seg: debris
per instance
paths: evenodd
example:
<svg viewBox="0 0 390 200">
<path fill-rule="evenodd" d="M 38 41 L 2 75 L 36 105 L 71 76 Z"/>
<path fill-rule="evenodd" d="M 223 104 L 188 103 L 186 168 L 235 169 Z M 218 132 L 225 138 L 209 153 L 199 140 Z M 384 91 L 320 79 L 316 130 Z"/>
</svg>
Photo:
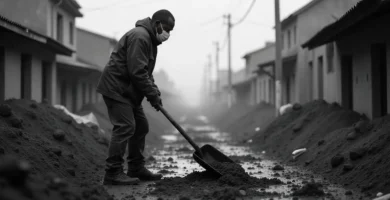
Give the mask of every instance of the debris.
<svg viewBox="0 0 390 200">
<path fill-rule="evenodd" d="M 351 164 L 344 164 L 343 169 L 343 171 L 350 171 L 355 167 Z"/>
<path fill-rule="evenodd" d="M 357 133 L 364 134 L 368 132 L 373 128 L 373 124 L 368 120 L 361 120 L 355 124 L 354 127 L 354 128 Z"/>
<path fill-rule="evenodd" d="M 291 104 L 286 104 L 282 106 L 279 108 L 279 111 L 280 115 L 283 115 L 289 112 L 293 109 L 293 105 Z"/>
<path fill-rule="evenodd" d="M 193 151 L 189 148 L 185 146 L 176 150 L 178 152 L 189 152 Z"/>
<path fill-rule="evenodd" d="M 351 160 L 357 160 L 361 158 L 366 154 L 367 150 L 366 148 L 358 148 L 353 150 L 351 150 L 349 155 Z"/>
<path fill-rule="evenodd" d="M 55 155 L 60 156 L 62 155 L 62 153 L 61 149 L 54 147 L 52 147 L 51 149 L 51 153 L 52 151 Z"/>
<path fill-rule="evenodd" d="M 15 128 L 23 128 L 23 120 L 15 115 L 11 115 L 10 120 L 11 126 Z"/>
<path fill-rule="evenodd" d="M 324 144 L 325 142 L 325 140 L 321 140 L 319 141 L 318 142 L 318 146 L 320 146 Z"/>
<path fill-rule="evenodd" d="M 65 170 L 71 175 L 74 176 L 76 176 L 75 170 L 73 168 L 69 168 Z"/>
<path fill-rule="evenodd" d="M 152 156 L 149 156 L 147 159 L 148 161 L 152 161 L 153 162 L 157 160 Z"/>
<path fill-rule="evenodd" d="M 239 193 L 243 196 L 247 195 L 246 194 L 246 191 L 244 190 L 239 190 Z"/>
<path fill-rule="evenodd" d="M 54 140 L 55 139 L 59 141 L 63 141 L 65 138 L 65 133 L 64 131 L 60 129 L 56 129 L 53 133 Z"/>
<path fill-rule="evenodd" d="M 12 107 L 11 109 L 10 105 L 6 104 L 1 104 L 0 107 L 0 116 L 4 117 L 8 117 L 12 115 Z"/>
<path fill-rule="evenodd" d="M 171 162 L 173 161 L 173 158 L 171 157 L 170 156 L 167 160 Z"/>
<path fill-rule="evenodd" d="M 301 188 L 297 190 L 292 193 L 293 196 L 323 196 L 325 195 L 324 191 L 320 188 L 322 188 L 322 185 L 317 183 L 307 183 Z"/>
<path fill-rule="evenodd" d="M 376 196 L 379 197 L 383 196 L 383 193 L 382 192 L 378 192 Z"/>
<path fill-rule="evenodd" d="M 352 195 L 353 194 L 352 191 L 347 191 L 346 190 L 345 195 Z"/>
<path fill-rule="evenodd" d="M 344 157 L 342 155 L 338 154 L 331 159 L 331 164 L 332 168 L 334 168 L 338 166 L 343 163 L 344 159 Z"/>
<path fill-rule="evenodd" d="M 296 110 L 301 110 L 302 109 L 302 105 L 298 103 L 294 103 L 292 108 L 294 109 L 292 110 L 298 111 Z"/>
<path fill-rule="evenodd" d="M 374 200 L 389 200 L 390 198 L 390 194 L 386 194 L 386 195 L 373 199 Z"/>
<path fill-rule="evenodd" d="M 17 157 L 8 155 L 6 156 L 1 157 L 0 162 L 0 177 L 4 178 L 5 179 L 10 183 L 17 186 L 24 184 L 31 170 L 31 167 L 29 163 L 23 160 L 19 160 Z"/>
<path fill-rule="evenodd" d="M 284 167 L 280 165 L 276 165 L 271 169 L 275 171 L 280 171 L 284 170 Z"/>
<path fill-rule="evenodd" d="M 255 130 L 257 132 L 259 132 L 261 130 L 260 127 L 256 127 Z"/>
<path fill-rule="evenodd" d="M 293 158 L 294 160 L 301 155 L 307 151 L 307 149 L 305 148 L 300 148 L 302 149 L 298 149 L 292 152 Z"/>
<path fill-rule="evenodd" d="M 356 134 L 355 130 L 353 130 L 347 134 L 347 140 L 355 140 L 357 138 L 357 134 Z"/>
</svg>

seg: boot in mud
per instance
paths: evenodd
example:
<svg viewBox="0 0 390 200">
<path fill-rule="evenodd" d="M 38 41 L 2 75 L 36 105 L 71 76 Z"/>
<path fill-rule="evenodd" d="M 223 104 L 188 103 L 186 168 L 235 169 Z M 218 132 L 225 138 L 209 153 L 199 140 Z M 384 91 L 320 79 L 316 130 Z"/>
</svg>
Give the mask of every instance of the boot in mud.
<svg viewBox="0 0 390 200">
<path fill-rule="evenodd" d="M 106 173 L 104 177 L 103 184 L 104 185 L 134 185 L 139 183 L 141 181 L 137 178 L 132 178 L 128 176 L 123 172 L 121 172 L 121 173 L 113 175 L 113 174 Z"/>
<path fill-rule="evenodd" d="M 159 180 L 164 176 L 161 174 L 157 173 L 153 173 L 144 167 L 141 168 L 137 170 L 129 170 L 127 173 L 128 176 L 130 177 L 137 178 L 144 181 L 150 181 Z"/>
</svg>

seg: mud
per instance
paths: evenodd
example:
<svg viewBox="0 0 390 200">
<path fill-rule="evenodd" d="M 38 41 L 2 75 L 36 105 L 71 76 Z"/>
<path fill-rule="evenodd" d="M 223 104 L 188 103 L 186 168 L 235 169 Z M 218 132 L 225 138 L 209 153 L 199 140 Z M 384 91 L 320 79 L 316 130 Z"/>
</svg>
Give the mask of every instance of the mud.
<svg viewBox="0 0 390 200">
<path fill-rule="evenodd" d="M 235 199 L 235 197 L 250 196 L 258 196 L 269 195 L 268 193 L 251 190 L 253 188 L 266 188 L 272 185 L 283 184 L 279 179 L 257 178 L 250 176 L 239 164 L 233 163 L 224 163 L 214 162 L 209 164 L 212 166 L 222 174 L 223 177 L 217 178 L 211 173 L 206 171 L 198 172 L 197 171 L 189 174 L 183 178 L 179 177 L 166 178 L 156 183 L 155 188 L 156 188 L 151 194 L 159 196 L 178 196 L 206 199 Z"/>
</svg>

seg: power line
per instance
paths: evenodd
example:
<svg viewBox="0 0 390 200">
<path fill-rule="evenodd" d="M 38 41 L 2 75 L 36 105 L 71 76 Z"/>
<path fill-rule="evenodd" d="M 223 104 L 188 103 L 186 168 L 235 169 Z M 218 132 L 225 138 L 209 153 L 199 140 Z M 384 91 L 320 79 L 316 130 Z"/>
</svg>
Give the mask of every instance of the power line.
<svg viewBox="0 0 390 200">
<path fill-rule="evenodd" d="M 243 22 L 247 16 L 250 12 L 254 5 L 256 1 L 257 0 L 253 0 L 249 8 L 241 19 L 237 22 L 233 24 L 233 26 L 237 25 Z"/>
<path fill-rule="evenodd" d="M 222 14 L 221 16 L 219 16 L 210 20 L 207 21 L 200 24 L 200 26 L 205 26 L 212 23 L 217 21 L 222 18 Z"/>
</svg>

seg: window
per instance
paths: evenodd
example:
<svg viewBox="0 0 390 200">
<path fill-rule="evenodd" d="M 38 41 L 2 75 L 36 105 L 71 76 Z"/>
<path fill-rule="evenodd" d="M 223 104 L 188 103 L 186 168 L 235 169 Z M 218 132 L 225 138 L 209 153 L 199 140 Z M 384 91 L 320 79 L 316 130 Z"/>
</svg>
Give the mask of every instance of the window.
<svg viewBox="0 0 390 200">
<path fill-rule="evenodd" d="M 293 29 L 294 42 L 295 46 L 297 43 L 297 28 L 295 25 Z"/>
<path fill-rule="evenodd" d="M 74 43 L 74 27 L 73 22 L 69 22 L 69 43 L 73 45 Z"/>
<path fill-rule="evenodd" d="M 328 66 L 327 71 L 329 73 L 334 72 L 334 43 L 329 43 L 326 45 L 327 61 Z"/>
<path fill-rule="evenodd" d="M 59 42 L 63 42 L 63 16 L 61 14 L 57 14 L 57 39 Z"/>
<path fill-rule="evenodd" d="M 291 47 L 291 32 L 292 31 L 288 30 L 287 35 L 288 39 L 287 37 L 288 42 L 287 40 L 288 44 L 288 49 L 292 48 Z"/>
</svg>

